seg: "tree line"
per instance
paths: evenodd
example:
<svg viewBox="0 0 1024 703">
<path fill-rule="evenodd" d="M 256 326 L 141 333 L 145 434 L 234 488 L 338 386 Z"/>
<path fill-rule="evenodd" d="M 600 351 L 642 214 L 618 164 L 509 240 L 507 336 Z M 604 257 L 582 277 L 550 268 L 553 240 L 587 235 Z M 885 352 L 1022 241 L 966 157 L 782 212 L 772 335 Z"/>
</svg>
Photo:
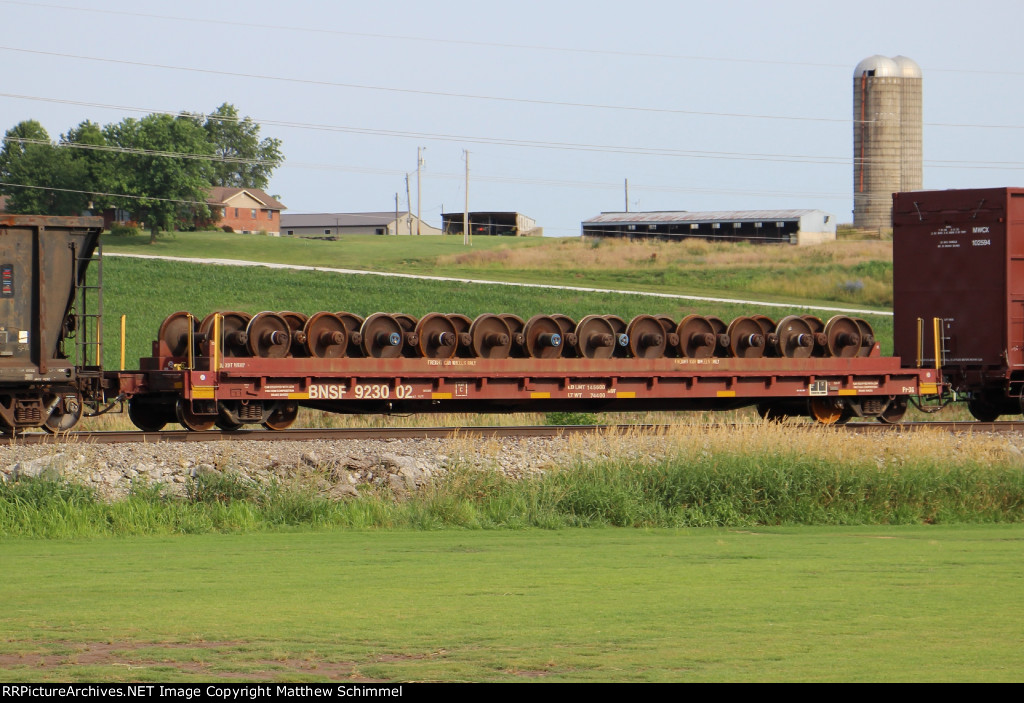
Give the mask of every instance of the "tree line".
<svg viewBox="0 0 1024 703">
<path fill-rule="evenodd" d="M 176 115 L 157 113 L 102 126 L 86 120 L 53 141 L 38 120 L 24 120 L 6 132 L 0 154 L 0 194 L 6 195 L 8 213 L 55 215 L 78 215 L 87 210 L 102 211 L 113 208 L 129 211 L 137 221 L 145 222 L 152 235 L 211 217 L 206 201 L 212 186 L 247 187 L 265 189 L 274 170 L 283 162 L 280 139 L 259 137 L 260 125 L 248 117 L 240 118 L 234 105 L 225 103 L 208 115 L 183 112 Z"/>
</svg>

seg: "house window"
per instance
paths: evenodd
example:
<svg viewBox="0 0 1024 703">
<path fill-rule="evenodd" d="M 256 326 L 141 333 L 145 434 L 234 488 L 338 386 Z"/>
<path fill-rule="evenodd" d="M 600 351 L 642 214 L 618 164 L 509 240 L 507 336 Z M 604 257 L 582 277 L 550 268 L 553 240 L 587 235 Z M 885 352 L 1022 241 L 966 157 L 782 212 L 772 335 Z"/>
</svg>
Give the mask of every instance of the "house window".
<svg viewBox="0 0 1024 703">
<path fill-rule="evenodd" d="M 251 219 L 257 219 L 257 210 L 255 209 L 251 209 Z"/>
<path fill-rule="evenodd" d="M 234 208 L 234 217 L 237 218 L 239 217 L 239 210 L 238 208 Z"/>
<path fill-rule="evenodd" d="M 273 213 L 271 210 L 267 210 L 266 212 L 268 221 L 269 220 L 273 220 Z"/>
<path fill-rule="evenodd" d="M 329 228 L 325 228 L 327 229 L 324 229 L 324 234 L 327 235 L 331 234 L 331 230 Z"/>
<path fill-rule="evenodd" d="M 294 230 L 288 230 L 287 233 L 289 235 L 294 235 Z"/>
</svg>

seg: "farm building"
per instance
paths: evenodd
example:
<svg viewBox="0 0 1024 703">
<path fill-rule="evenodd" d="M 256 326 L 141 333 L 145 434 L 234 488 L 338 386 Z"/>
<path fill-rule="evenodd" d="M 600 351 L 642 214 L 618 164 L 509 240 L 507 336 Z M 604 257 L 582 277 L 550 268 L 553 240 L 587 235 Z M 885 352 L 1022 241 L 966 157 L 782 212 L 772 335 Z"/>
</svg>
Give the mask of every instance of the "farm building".
<svg viewBox="0 0 1024 703">
<path fill-rule="evenodd" d="M 750 211 L 721 211 L 699 212 L 676 211 L 640 212 L 606 212 L 581 222 L 581 234 L 585 236 L 672 240 L 692 237 L 733 241 L 772 242 L 786 242 L 799 245 L 814 244 L 836 239 L 835 217 L 821 210 L 754 210 Z"/>
<path fill-rule="evenodd" d="M 541 236 L 543 232 L 542 228 L 538 228 L 534 219 L 517 212 L 470 212 L 468 215 L 471 235 L 524 236 Z M 463 235 L 464 212 L 442 214 L 442 227 L 445 234 Z"/>
<path fill-rule="evenodd" d="M 314 238 L 335 238 L 348 234 L 407 235 L 440 235 L 441 230 L 422 221 L 418 221 L 415 215 L 409 212 L 391 212 L 329 213 L 297 214 L 283 215 L 281 219 L 281 230 L 284 235 Z"/>
</svg>

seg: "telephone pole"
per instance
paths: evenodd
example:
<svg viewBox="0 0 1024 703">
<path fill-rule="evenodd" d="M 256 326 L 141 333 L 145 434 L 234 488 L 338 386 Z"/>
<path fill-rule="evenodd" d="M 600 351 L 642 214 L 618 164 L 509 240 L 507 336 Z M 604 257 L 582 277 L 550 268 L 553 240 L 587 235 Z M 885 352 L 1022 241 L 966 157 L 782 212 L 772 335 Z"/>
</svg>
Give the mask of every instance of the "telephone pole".
<svg viewBox="0 0 1024 703">
<path fill-rule="evenodd" d="M 469 151 L 464 149 L 465 161 L 465 199 L 463 223 L 464 237 L 464 245 L 469 245 L 469 218 L 468 211 L 469 205 Z"/>
<path fill-rule="evenodd" d="M 420 236 L 421 232 L 421 168 L 424 164 L 424 163 L 421 153 L 423 149 L 422 147 L 418 147 L 417 154 L 417 229 L 416 234 Z"/>
</svg>

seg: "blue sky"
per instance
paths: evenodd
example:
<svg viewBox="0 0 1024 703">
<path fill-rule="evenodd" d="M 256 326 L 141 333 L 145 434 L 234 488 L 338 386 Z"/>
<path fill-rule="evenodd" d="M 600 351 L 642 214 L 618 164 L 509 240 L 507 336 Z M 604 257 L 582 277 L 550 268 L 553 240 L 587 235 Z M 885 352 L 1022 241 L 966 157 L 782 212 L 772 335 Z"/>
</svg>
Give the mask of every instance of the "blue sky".
<svg viewBox="0 0 1024 703">
<path fill-rule="evenodd" d="M 293 213 L 392 210 L 397 192 L 404 211 L 407 172 L 416 211 L 416 147 L 425 147 L 421 211 L 428 222 L 439 224 L 441 210 L 462 211 L 464 150 L 470 151 L 470 209 L 519 211 L 536 219 L 549 235 L 577 235 L 580 221 L 602 211 L 624 209 L 624 179 L 629 179 L 630 210 L 821 208 L 843 222 L 852 220 L 852 73 L 859 60 L 874 54 L 910 56 L 923 68 L 925 188 L 1024 185 L 1024 45 L 1017 36 L 1024 19 L 1020 1 L 839 3 L 798 1 L 636 2 L 361 2 L 178 0 L 174 3 L 139 0 L 27 2 L 0 0 L 4 86 L 0 92 L 0 129 L 37 118 L 54 138 L 86 118 L 104 124 L 155 111 L 209 112 L 225 101 L 264 124 L 263 135 L 281 138 L 287 159 L 268 187 Z"/>
</svg>

